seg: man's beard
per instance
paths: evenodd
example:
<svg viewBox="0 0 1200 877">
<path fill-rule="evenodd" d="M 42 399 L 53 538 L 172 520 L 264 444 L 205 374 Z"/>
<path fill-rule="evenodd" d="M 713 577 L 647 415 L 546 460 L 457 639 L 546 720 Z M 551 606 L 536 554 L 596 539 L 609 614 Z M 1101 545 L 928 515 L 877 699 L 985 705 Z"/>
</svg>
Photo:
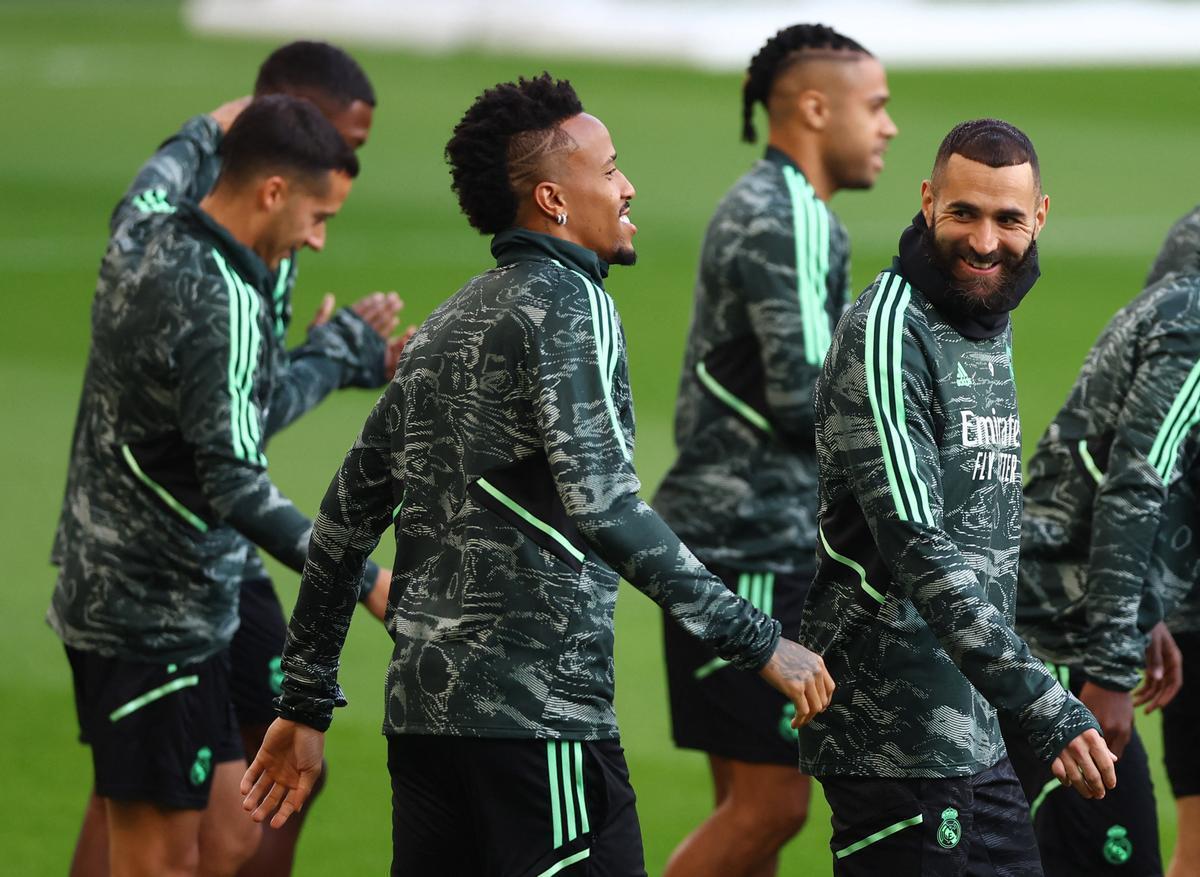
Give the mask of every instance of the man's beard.
<svg viewBox="0 0 1200 877">
<path fill-rule="evenodd" d="M 1020 257 L 999 249 L 987 254 L 976 254 L 964 240 L 959 244 L 939 240 L 934 232 L 936 217 L 933 225 L 925 227 L 923 234 L 925 247 L 930 259 L 947 279 L 948 287 L 961 310 L 968 314 L 999 313 L 1011 311 L 1020 301 L 1024 293 L 1016 291 L 1017 280 L 1036 253 L 1036 242 L 1032 240 Z M 999 262 L 999 269 L 995 275 L 962 279 L 955 272 L 955 265 L 959 258 L 968 255 L 980 262 Z"/>
<path fill-rule="evenodd" d="M 610 264 L 624 266 L 631 266 L 636 265 L 637 255 L 632 246 L 618 246 L 613 255 Z"/>
</svg>

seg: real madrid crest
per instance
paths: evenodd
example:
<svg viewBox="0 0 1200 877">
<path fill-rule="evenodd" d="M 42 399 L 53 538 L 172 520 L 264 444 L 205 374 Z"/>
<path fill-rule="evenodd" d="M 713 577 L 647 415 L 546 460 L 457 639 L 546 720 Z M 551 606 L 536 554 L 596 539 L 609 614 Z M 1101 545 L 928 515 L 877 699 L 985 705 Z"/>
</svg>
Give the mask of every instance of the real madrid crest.
<svg viewBox="0 0 1200 877">
<path fill-rule="evenodd" d="M 1107 830 L 1107 838 L 1102 849 L 1102 853 L 1105 860 L 1112 865 L 1120 865 L 1126 863 L 1132 856 L 1132 844 L 1127 837 L 1127 831 L 1123 826 L 1114 825 Z"/>
<path fill-rule="evenodd" d="M 947 808 L 941 814 L 942 820 L 937 832 L 937 839 L 940 846 L 947 849 L 955 847 L 961 838 L 961 826 L 957 818 L 958 814 L 955 808 Z"/>
</svg>

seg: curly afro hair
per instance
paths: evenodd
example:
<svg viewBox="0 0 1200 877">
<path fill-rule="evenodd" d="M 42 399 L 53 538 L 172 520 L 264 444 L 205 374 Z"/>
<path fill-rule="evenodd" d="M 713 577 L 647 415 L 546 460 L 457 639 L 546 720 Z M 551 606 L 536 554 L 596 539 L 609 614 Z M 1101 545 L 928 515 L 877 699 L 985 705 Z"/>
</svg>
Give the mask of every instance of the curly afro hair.
<svg viewBox="0 0 1200 877">
<path fill-rule="evenodd" d="M 453 190 L 472 227 L 487 235 L 494 235 L 512 226 L 516 219 L 518 204 L 517 185 L 531 178 L 530 172 L 548 153 L 571 147 L 573 140 L 558 127 L 561 122 L 583 112 L 583 107 L 571 84 L 544 72 L 533 78 L 501 83 L 483 92 L 465 113 L 445 148 L 445 156 L 450 166 Z"/>
</svg>

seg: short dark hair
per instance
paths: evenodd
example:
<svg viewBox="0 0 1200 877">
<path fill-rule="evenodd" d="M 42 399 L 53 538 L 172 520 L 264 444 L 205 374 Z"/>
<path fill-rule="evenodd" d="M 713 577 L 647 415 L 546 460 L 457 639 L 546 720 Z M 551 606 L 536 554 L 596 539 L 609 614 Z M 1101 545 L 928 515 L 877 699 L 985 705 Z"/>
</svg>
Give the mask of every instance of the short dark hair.
<svg viewBox="0 0 1200 877">
<path fill-rule="evenodd" d="M 1037 154 L 1031 141 L 1021 130 L 1009 123 L 998 119 L 986 118 L 963 122 L 955 126 L 944 138 L 938 150 L 930 178 L 935 180 L 953 154 L 957 154 L 993 168 L 1030 164 L 1036 189 L 1040 194 L 1041 188 L 1040 169 Z"/>
<path fill-rule="evenodd" d="M 461 118 L 445 148 L 445 155 L 451 170 L 452 186 L 463 212 L 472 226 L 484 234 L 494 235 L 512 226 L 516 220 L 518 195 L 514 188 L 514 163 L 530 166 L 548 153 L 573 142 L 559 127 L 561 122 L 583 112 L 583 106 L 568 80 L 554 80 L 548 72 L 533 78 L 501 83 L 483 92 Z"/>
<path fill-rule="evenodd" d="M 289 94 L 295 96 L 310 96 L 319 94 L 330 98 L 343 108 L 358 100 L 376 107 L 376 96 L 369 79 L 359 64 L 343 50 L 326 42 L 302 40 L 289 43 L 276 49 L 260 66 L 255 84 L 254 93 L 256 97 L 271 94 Z"/>
<path fill-rule="evenodd" d="M 221 141 L 219 149 L 222 167 L 218 185 L 226 180 L 243 181 L 263 172 L 296 175 L 312 178 L 330 171 L 340 171 L 353 178 L 358 175 L 359 165 L 356 155 L 333 126 L 310 100 L 285 95 L 268 95 L 253 100 L 239 115 Z"/>
<path fill-rule="evenodd" d="M 873 57 L 871 53 L 856 41 L 826 26 L 818 24 L 798 24 L 780 30 L 766 42 L 750 62 L 743 85 L 742 141 L 753 144 L 757 137 L 753 121 L 753 106 L 758 101 L 767 106 L 773 84 L 780 75 L 805 58 L 805 54 L 814 54 L 822 50 L 828 53 L 844 53 Z"/>
</svg>

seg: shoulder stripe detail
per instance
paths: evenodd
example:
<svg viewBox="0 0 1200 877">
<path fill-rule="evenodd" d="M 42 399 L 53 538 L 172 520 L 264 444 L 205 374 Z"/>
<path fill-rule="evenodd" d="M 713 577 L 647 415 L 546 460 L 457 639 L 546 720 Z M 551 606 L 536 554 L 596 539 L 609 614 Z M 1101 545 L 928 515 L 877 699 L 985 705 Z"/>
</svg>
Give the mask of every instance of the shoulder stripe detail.
<svg viewBox="0 0 1200 877">
<path fill-rule="evenodd" d="M 831 343 L 831 326 L 826 307 L 829 253 L 829 217 L 825 206 L 816 196 L 809 183 L 794 168 L 787 166 L 782 170 L 792 203 L 796 264 L 797 291 L 801 313 L 805 360 L 812 365 L 821 365 Z"/>
<path fill-rule="evenodd" d="M 230 404 L 231 441 L 235 458 L 266 466 L 266 461 L 260 450 L 261 438 L 257 414 L 251 398 L 253 377 L 261 346 L 261 334 L 258 324 L 260 306 L 257 294 L 247 287 L 235 271 L 229 267 L 219 252 L 213 248 L 213 257 L 226 283 L 229 297 L 230 337 L 230 349 L 227 376 Z"/>
<path fill-rule="evenodd" d="M 597 351 L 597 362 L 605 402 L 613 430 L 624 457 L 628 462 L 632 459 L 613 399 L 613 380 L 619 358 L 619 335 L 614 304 L 607 292 L 599 288 L 584 275 L 572 269 L 568 269 L 582 280 L 588 293 L 593 332 Z"/>
<path fill-rule="evenodd" d="M 279 263 L 277 280 L 272 298 L 275 333 L 277 338 L 283 338 L 286 333 L 286 327 L 283 320 L 285 301 L 292 264 L 291 258 L 286 257 Z"/>
<path fill-rule="evenodd" d="M 1175 465 L 1180 447 L 1186 435 L 1200 420 L 1200 360 L 1191 370 L 1181 389 L 1174 400 L 1153 443 L 1149 457 L 1150 464 L 1158 473 L 1163 483 L 1167 481 Z"/>
<path fill-rule="evenodd" d="M 927 489 L 917 470 L 915 453 L 907 433 L 904 404 L 902 360 L 904 313 L 911 296 L 911 288 L 897 275 L 885 271 L 880 277 L 876 293 L 869 309 L 866 330 L 864 362 L 868 395 L 878 434 L 889 485 L 900 520 L 933 525 L 933 517 L 929 504 Z"/>
</svg>

